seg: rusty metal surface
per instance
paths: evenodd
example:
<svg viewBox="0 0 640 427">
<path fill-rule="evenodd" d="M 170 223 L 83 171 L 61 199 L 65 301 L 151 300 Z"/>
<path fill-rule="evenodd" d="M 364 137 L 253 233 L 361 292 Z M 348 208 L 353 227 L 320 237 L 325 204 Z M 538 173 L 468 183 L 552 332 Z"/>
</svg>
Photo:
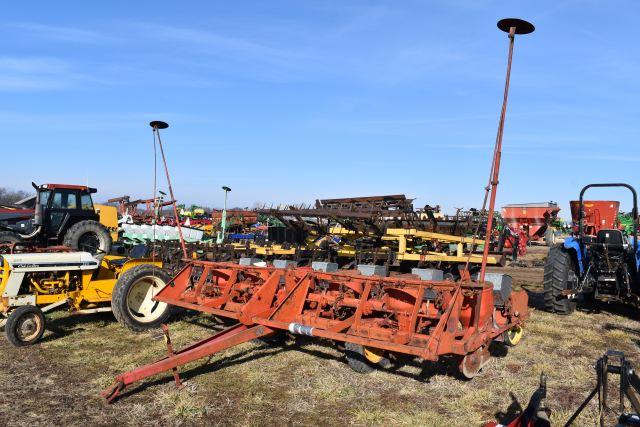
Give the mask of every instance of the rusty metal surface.
<svg viewBox="0 0 640 427">
<path fill-rule="evenodd" d="M 327 228 L 333 224 L 338 224 L 350 230 L 363 233 L 371 233 L 382 236 L 387 228 L 415 228 L 421 230 L 461 235 L 473 230 L 477 223 L 486 221 L 485 216 L 475 209 L 466 210 L 458 209 L 455 215 L 445 215 L 440 212 L 440 207 L 427 205 L 422 208 L 416 209 L 413 204 L 413 199 L 408 199 L 403 195 L 360 197 L 349 198 L 316 200 L 315 206 L 291 205 L 284 208 L 264 208 L 256 210 L 260 214 L 276 218 L 287 227 L 309 231 L 326 232 Z"/>
<path fill-rule="evenodd" d="M 142 223 L 151 224 L 154 219 L 154 206 L 157 206 L 159 210 L 167 206 L 171 206 L 175 201 L 165 201 L 155 200 L 152 198 L 131 200 L 130 196 L 126 195 L 106 200 L 110 204 L 115 204 L 118 210 L 118 214 L 122 217 L 126 215 L 130 215 L 134 223 Z"/>
<path fill-rule="evenodd" d="M 500 338 L 504 332 L 522 324 L 527 316 L 527 294 L 523 291 L 514 291 L 506 298 L 494 298 L 493 286 L 487 283 L 422 280 L 412 275 L 393 278 L 363 276 L 356 273 L 323 273 L 306 268 L 288 269 L 241 266 L 236 264 L 194 261 L 187 264 L 157 296 L 156 300 L 176 306 L 195 310 L 238 321 L 237 325 L 161 360 L 120 375 L 104 395 L 109 401 L 116 397 L 127 385 L 257 337 L 280 331 L 358 344 L 383 351 L 420 357 L 434 362 L 444 355 L 460 356 L 460 368 L 466 376 L 474 369 L 480 369 L 488 357 L 487 347 L 495 339 Z"/>
</svg>

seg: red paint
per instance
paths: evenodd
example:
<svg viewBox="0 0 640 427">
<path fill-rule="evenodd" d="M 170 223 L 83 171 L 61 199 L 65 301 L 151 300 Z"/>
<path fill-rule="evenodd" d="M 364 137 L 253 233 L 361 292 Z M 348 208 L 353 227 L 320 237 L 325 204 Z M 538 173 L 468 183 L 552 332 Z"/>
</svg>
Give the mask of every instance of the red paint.
<svg viewBox="0 0 640 427">
<path fill-rule="evenodd" d="M 487 354 L 485 350 L 494 339 L 499 339 L 506 330 L 523 323 L 527 316 L 527 293 L 514 290 L 504 306 L 494 306 L 493 286 L 489 283 L 441 281 L 424 281 L 409 277 L 385 278 L 342 273 L 323 273 L 305 268 L 285 270 L 268 267 L 251 267 L 228 263 L 192 261 L 156 296 L 156 300 L 177 306 L 196 310 L 239 321 L 237 325 L 161 360 L 120 375 L 104 395 L 111 401 L 129 384 L 256 338 L 279 331 L 287 331 L 292 323 L 313 329 L 313 336 L 341 342 L 351 342 L 392 352 L 421 357 L 425 360 L 435 361 L 445 354 L 461 358 L 473 354 Z"/>
<path fill-rule="evenodd" d="M 620 203 L 619 201 L 591 200 L 583 201 L 583 207 L 584 215 L 583 222 L 585 234 L 590 235 L 596 235 L 600 229 L 614 229 L 618 227 L 617 219 Z M 576 231 L 578 226 L 580 213 L 579 208 L 579 201 L 571 201 L 570 204 L 573 224 Z"/>
<path fill-rule="evenodd" d="M 544 237 L 545 232 L 549 223 L 556 218 L 560 208 L 554 203 L 532 203 L 528 204 L 517 204 L 507 205 L 502 208 L 502 216 L 511 230 L 517 233 L 523 233 L 529 240 L 537 240 Z"/>
</svg>

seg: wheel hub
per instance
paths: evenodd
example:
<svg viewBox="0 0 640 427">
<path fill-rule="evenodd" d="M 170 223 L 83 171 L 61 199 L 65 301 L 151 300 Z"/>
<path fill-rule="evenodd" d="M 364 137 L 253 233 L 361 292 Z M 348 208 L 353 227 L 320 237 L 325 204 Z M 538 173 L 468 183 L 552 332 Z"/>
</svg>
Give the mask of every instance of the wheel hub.
<svg viewBox="0 0 640 427">
<path fill-rule="evenodd" d="M 40 321 L 38 317 L 33 314 L 29 314 L 20 319 L 17 326 L 17 335 L 21 341 L 29 341 L 37 336 L 40 328 Z"/>
<path fill-rule="evenodd" d="M 510 341 L 511 345 L 515 345 L 518 344 L 521 339 L 523 334 L 523 330 L 521 326 L 517 325 L 507 331 L 509 341 Z"/>
<path fill-rule="evenodd" d="M 164 284 L 160 278 L 154 276 L 142 277 L 132 285 L 126 298 L 127 308 L 131 316 L 141 323 L 150 323 L 158 319 L 165 311 L 167 304 L 156 301 L 153 299 L 162 288 Z"/>
<path fill-rule="evenodd" d="M 97 234 L 92 232 L 84 233 L 79 239 L 78 244 L 79 249 L 92 253 L 96 253 L 100 246 L 100 240 Z"/>
<path fill-rule="evenodd" d="M 364 347 L 364 355 L 367 360 L 372 363 L 376 364 L 382 361 L 384 357 L 384 350 L 378 349 L 376 348 Z"/>
</svg>

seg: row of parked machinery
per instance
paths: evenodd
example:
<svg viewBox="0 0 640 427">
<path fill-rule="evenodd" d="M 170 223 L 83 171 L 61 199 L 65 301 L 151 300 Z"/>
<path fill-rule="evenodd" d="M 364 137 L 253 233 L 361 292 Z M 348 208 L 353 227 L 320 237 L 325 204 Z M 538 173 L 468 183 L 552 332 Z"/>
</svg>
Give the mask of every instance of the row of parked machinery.
<svg viewBox="0 0 640 427">
<path fill-rule="evenodd" d="M 176 244 L 165 242 L 123 248 L 119 240 L 117 207 L 93 204 L 92 196 L 97 189 L 76 185 L 50 184 L 34 185 L 35 195 L 11 205 L 0 207 L 0 252 L 3 253 L 0 310 L 7 337 L 15 345 L 31 344 L 38 340 L 44 331 L 44 313 L 64 307 L 77 314 L 113 310 L 119 321 L 134 329 L 156 326 L 167 317 L 169 310 L 166 304 L 156 304 L 151 300 L 184 255 Z M 189 253 L 193 258 L 219 261 L 258 256 L 260 261 L 286 260 L 300 266 L 318 261 L 331 262 L 339 260 L 338 268 L 347 268 L 366 263 L 399 266 L 409 273 L 412 267 L 440 267 L 452 278 L 458 273 L 457 267 L 469 261 L 472 271 L 480 264 L 483 241 L 473 236 L 484 234 L 485 217 L 475 210 L 447 218 L 431 207 L 416 213 L 410 200 L 402 196 L 374 197 L 326 200 L 314 209 L 265 210 L 261 213 L 281 222 L 282 227 L 270 227 L 264 239 L 254 239 L 249 243 L 187 243 Z M 487 259 L 488 264 L 500 264 L 505 261 L 499 247 Z M 146 222 L 154 222 L 153 211 Z"/>
<path fill-rule="evenodd" d="M 279 236 L 274 234 L 268 242 L 250 244 L 248 256 L 260 256 L 263 260 L 287 258 L 291 253 L 299 256 L 312 248 L 318 249 L 315 261 L 334 261 L 324 255 L 333 251 L 335 259 L 355 260 L 357 264 L 383 262 L 392 257 L 396 263 L 414 258 L 418 267 L 420 262 L 433 266 L 445 264 L 458 265 L 468 259 L 473 263 L 479 263 L 479 256 L 468 252 L 474 238 L 465 236 L 480 226 L 481 217 L 472 213 L 447 218 L 428 208 L 417 214 L 404 196 L 383 196 L 379 197 L 320 201 L 315 208 L 302 209 L 266 210 L 261 212 L 281 221 L 288 231 Z M 148 259 L 149 251 L 141 248 L 133 252 L 133 260 L 123 256 L 109 255 L 115 230 L 104 225 L 113 214 L 110 206 L 94 205 L 91 196 L 96 189 L 75 185 L 45 184 L 36 187 L 36 195 L 15 205 L 0 208 L 0 241 L 6 251 L 23 253 L 5 256 L 5 275 L 28 272 L 37 273 L 38 279 L 29 276 L 28 281 L 37 284 L 32 289 L 48 298 L 39 297 L 42 303 L 55 304 L 44 311 L 59 307 L 58 298 L 69 301 L 68 297 L 51 297 L 75 291 L 74 278 L 68 277 L 64 286 L 59 276 L 73 268 L 79 271 L 98 270 L 90 275 L 101 280 L 114 279 L 136 264 L 157 265 L 159 261 Z M 577 231 L 562 243 L 551 248 L 545 268 L 545 301 L 549 310 L 567 314 L 574 310 L 578 294 L 587 299 L 638 301 L 638 265 L 640 258 L 637 246 L 637 198 L 635 190 L 629 184 L 592 184 L 582 190 L 577 208 L 572 205 Z M 630 190 L 633 196 L 633 224 L 630 235 L 615 227 L 619 203 L 611 201 L 585 201 L 583 197 L 588 188 L 621 186 Z M 8 318 L 9 308 L 27 300 L 17 299 L 16 276 L 10 285 L 3 280 L 4 315 Z M 76 310 L 89 309 L 83 306 L 106 301 L 103 282 L 84 282 L 82 288 L 94 287 L 102 289 L 99 299 L 92 299 L 81 293 L 81 301 L 73 304 Z M 54 248 L 32 254 L 24 253 L 35 248 L 59 245 L 90 254 L 94 261 L 82 261 L 80 256 Z M 236 244 L 231 247 L 235 253 L 243 254 L 248 245 Z M 504 262 L 503 253 L 497 262 L 489 256 L 489 264 Z M 454 247 L 453 254 L 442 250 L 446 248 Z M 203 247 L 197 248 L 194 252 L 203 252 Z M 46 268 L 52 274 L 45 278 Z"/>
</svg>

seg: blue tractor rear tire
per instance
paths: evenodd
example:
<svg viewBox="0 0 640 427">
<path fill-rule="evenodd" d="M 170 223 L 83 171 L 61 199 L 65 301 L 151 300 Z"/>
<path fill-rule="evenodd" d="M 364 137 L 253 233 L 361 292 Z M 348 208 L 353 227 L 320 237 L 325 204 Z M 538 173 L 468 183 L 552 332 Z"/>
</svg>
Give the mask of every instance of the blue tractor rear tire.
<svg viewBox="0 0 640 427">
<path fill-rule="evenodd" d="M 545 263 L 543 284 L 544 288 L 544 301 L 546 310 L 555 313 L 568 315 L 575 311 L 576 305 L 575 299 L 570 299 L 562 293 L 567 290 L 573 289 L 575 281 L 575 272 L 573 264 L 573 259 L 570 252 L 560 244 L 551 247 Z"/>
</svg>

